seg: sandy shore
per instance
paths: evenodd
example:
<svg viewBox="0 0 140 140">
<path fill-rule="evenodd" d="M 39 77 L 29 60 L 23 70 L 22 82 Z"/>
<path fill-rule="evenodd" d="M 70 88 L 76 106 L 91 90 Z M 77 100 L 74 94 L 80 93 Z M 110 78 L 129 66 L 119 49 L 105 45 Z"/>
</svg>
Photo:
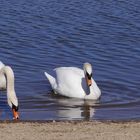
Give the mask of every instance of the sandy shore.
<svg viewBox="0 0 140 140">
<path fill-rule="evenodd" d="M 79 121 L 51 122 L 15 122 L 10 122 L 4 121 L 6 122 L 0 122 L 0 140 L 140 140 L 140 122 L 98 122 L 94 121 L 88 122 Z"/>
</svg>

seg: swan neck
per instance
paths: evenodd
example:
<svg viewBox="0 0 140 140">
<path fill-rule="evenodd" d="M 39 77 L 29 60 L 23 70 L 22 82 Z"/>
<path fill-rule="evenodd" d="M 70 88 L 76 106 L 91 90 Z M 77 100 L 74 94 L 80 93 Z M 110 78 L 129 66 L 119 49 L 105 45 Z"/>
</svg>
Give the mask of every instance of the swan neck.
<svg viewBox="0 0 140 140">
<path fill-rule="evenodd" d="M 12 96 L 13 93 L 15 96 L 14 80 L 14 74 L 12 68 L 8 66 L 4 66 L 1 70 L 3 74 L 4 74 L 6 78 L 7 90 L 7 96 Z"/>
<path fill-rule="evenodd" d="M 93 83 L 90 87 L 89 85 L 89 94 L 93 94 L 94 90 L 93 89 Z"/>
</svg>

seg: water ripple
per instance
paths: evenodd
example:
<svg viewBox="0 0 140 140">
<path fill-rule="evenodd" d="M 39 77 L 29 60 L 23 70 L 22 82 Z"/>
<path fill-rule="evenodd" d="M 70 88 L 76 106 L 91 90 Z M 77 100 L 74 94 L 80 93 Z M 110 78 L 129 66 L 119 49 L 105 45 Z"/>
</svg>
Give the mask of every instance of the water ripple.
<svg viewBox="0 0 140 140">
<path fill-rule="evenodd" d="M 50 1 L 41 0 L 37 1 L 29 1 L 25 0 L 19 1 L 8 1 L 0 1 L 0 14 L 1 18 L 0 23 L 0 60 L 6 64 L 11 65 L 15 73 L 16 90 L 20 103 L 21 119 L 38 120 L 64 119 L 69 120 L 75 119 L 88 120 L 92 119 L 111 120 L 109 119 L 116 120 L 139 119 L 140 117 L 139 109 L 140 105 L 139 85 L 140 81 L 139 71 L 140 49 L 140 26 L 139 22 L 140 16 L 139 1 L 115 1 L 111 0 L 107 1 L 93 0 L 95 1 L 87 0 L 86 2 L 82 0 Z M 93 65 L 93 75 L 102 92 L 102 96 L 99 102 L 88 102 L 81 100 L 73 99 L 69 99 L 52 95 L 51 87 L 44 75 L 44 71 L 51 73 L 54 68 L 61 66 L 74 66 L 82 68 L 83 63 L 87 61 Z M 1 119 L 11 118 L 11 113 L 6 103 L 6 95 L 2 93 L 0 105 L 2 112 Z"/>
</svg>

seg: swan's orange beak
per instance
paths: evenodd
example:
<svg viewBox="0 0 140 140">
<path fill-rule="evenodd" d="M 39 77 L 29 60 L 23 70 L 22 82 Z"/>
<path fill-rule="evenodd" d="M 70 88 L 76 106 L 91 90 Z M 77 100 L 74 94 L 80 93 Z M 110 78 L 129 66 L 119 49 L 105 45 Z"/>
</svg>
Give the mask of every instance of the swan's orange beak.
<svg viewBox="0 0 140 140">
<path fill-rule="evenodd" d="M 86 76 L 87 85 L 90 86 L 92 85 L 92 81 L 90 77 L 90 79 Z"/>
<path fill-rule="evenodd" d="M 17 111 L 14 109 L 12 109 L 14 119 L 13 117 L 14 121 L 15 120 L 19 119 L 19 115 L 18 111 Z"/>
</svg>

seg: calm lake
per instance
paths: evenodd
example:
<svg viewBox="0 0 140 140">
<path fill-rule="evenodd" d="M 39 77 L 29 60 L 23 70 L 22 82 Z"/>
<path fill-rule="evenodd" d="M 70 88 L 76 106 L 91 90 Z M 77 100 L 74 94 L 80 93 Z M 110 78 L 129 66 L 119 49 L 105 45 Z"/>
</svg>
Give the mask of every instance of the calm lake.
<svg viewBox="0 0 140 140">
<path fill-rule="evenodd" d="M 140 1 L 134 0 L 117 0 L 119 1 L 109 0 L 106 1 L 102 0 L 62 0 L 7 0 L 0 2 L 0 60 L 4 63 L 11 66 L 15 73 L 15 87 L 19 102 L 20 120 L 140 120 L 140 53 Z M 84 62 L 90 62 L 93 66 L 93 77 L 102 91 L 102 95 L 100 100 L 96 102 L 77 99 L 71 99 L 54 95 L 52 93 L 49 83 L 44 74 L 45 71 L 51 74 L 54 68 L 64 66 L 73 66 L 82 68 Z M 12 119 L 12 112 L 7 104 L 6 91 L 0 91 L 0 120 Z"/>
</svg>

